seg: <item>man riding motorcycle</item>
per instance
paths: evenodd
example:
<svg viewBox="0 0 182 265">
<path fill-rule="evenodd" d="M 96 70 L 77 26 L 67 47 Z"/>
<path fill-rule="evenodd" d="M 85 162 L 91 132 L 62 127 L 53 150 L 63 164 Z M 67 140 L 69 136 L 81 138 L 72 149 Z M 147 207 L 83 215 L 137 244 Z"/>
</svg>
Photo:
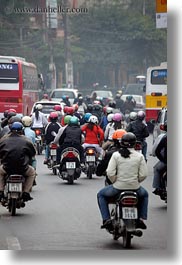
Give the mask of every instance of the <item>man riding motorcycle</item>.
<svg viewBox="0 0 182 265">
<path fill-rule="evenodd" d="M 121 143 L 121 147 L 119 151 L 114 152 L 109 162 L 106 172 L 110 180 L 113 184 L 107 186 L 100 190 L 97 195 L 98 203 L 101 214 L 103 220 L 103 224 L 100 228 L 112 229 L 112 222 L 110 218 L 110 213 L 108 205 L 108 200 L 110 197 L 114 197 L 120 194 L 122 190 L 135 190 L 139 196 L 140 200 L 139 207 L 139 217 L 137 223 L 138 228 L 146 229 L 147 228 L 143 220 L 147 220 L 148 200 L 148 193 L 140 184 L 147 176 L 147 166 L 143 155 L 134 150 L 134 148 L 136 141 L 136 136 L 132 133 L 128 133 L 122 136 Z"/>
<path fill-rule="evenodd" d="M 22 135 L 23 129 L 22 123 L 18 122 L 14 122 L 11 127 L 11 132 L 7 135 L 1 138 L 0 143 L 0 157 L 1 161 L 0 172 L 0 201 L 3 197 L 5 184 L 5 179 L 7 175 L 14 174 L 20 174 L 25 176 L 25 180 L 22 197 L 24 201 L 27 201 L 33 199 L 30 195 L 30 191 L 33 185 L 35 177 L 35 170 L 30 164 L 31 159 L 35 156 L 36 152 L 35 148 L 30 140 L 28 140 L 26 136 Z"/>
</svg>

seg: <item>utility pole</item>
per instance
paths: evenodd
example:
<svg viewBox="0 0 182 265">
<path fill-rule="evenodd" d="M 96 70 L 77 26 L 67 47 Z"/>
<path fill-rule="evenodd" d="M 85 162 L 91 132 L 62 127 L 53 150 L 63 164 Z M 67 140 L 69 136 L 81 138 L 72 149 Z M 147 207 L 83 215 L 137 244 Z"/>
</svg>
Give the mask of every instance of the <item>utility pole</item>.
<svg viewBox="0 0 182 265">
<path fill-rule="evenodd" d="M 63 16 L 64 22 L 64 38 L 65 56 L 65 73 L 66 85 L 71 88 L 73 88 L 73 65 L 71 55 L 71 51 L 69 35 L 69 20 L 67 11 L 68 7 L 68 0 L 64 0 L 64 9 L 65 11 Z"/>
</svg>

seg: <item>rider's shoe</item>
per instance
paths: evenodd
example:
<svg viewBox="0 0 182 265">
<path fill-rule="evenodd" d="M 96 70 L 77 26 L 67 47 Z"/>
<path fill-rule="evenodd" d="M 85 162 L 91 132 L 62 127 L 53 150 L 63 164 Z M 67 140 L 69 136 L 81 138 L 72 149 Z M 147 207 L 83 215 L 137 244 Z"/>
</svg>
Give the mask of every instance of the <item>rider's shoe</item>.
<svg viewBox="0 0 182 265">
<path fill-rule="evenodd" d="M 30 195 L 30 193 L 24 192 L 23 191 L 22 198 L 24 202 L 31 200 L 33 200 L 33 199 Z"/>
</svg>

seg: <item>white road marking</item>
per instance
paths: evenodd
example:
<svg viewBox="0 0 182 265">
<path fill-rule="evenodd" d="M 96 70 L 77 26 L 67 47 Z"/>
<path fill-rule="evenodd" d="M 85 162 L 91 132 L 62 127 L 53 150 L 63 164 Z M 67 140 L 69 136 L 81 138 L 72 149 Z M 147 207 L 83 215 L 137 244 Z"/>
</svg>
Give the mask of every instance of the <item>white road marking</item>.
<svg viewBox="0 0 182 265">
<path fill-rule="evenodd" d="M 8 247 L 8 250 L 21 250 L 21 247 L 19 242 L 17 238 L 15 237 L 7 237 L 6 239 Z"/>
</svg>

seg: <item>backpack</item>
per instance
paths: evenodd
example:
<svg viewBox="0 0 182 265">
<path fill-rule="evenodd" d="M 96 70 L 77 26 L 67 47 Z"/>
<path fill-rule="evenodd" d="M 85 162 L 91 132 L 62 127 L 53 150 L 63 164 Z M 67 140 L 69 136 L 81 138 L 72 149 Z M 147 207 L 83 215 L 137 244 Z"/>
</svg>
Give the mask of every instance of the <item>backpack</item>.
<svg viewBox="0 0 182 265">
<path fill-rule="evenodd" d="M 163 133 L 159 135 L 155 140 L 154 144 L 153 145 L 152 152 L 152 156 L 156 157 L 154 156 L 156 156 L 156 152 L 155 154 L 158 144 L 159 146 L 159 144 L 161 140 L 165 134 L 166 133 Z"/>
</svg>

